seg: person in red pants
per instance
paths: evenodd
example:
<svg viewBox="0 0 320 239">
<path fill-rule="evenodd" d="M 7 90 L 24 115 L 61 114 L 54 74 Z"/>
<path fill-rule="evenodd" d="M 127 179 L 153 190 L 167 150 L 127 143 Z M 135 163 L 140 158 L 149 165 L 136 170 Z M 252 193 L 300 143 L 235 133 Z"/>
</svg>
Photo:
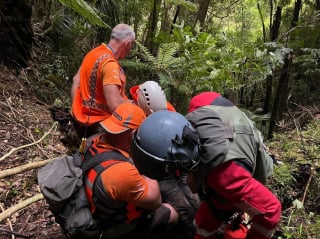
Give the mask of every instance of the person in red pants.
<svg viewBox="0 0 320 239">
<path fill-rule="evenodd" d="M 198 171 L 188 174 L 188 184 L 193 192 L 201 192 L 203 200 L 195 216 L 195 224 L 196 228 L 195 239 L 213 239 L 217 238 L 232 239 L 270 239 L 280 220 L 281 210 L 281 203 L 275 196 L 264 184 L 272 172 L 273 159 L 268 155 L 262 139 L 261 134 L 250 119 L 231 102 L 215 92 L 203 92 L 193 97 L 190 102 L 187 118 L 198 132 L 201 144 L 201 160 Z M 241 216 L 244 211 L 251 217 L 249 228 L 240 221 L 235 226 L 231 217 L 237 213 Z"/>
<path fill-rule="evenodd" d="M 265 185 L 267 178 L 271 176 L 273 169 L 273 161 L 266 151 L 261 134 L 250 119 L 231 102 L 215 92 L 204 92 L 192 98 L 190 102 L 189 112 L 185 117 L 177 113 L 164 110 L 152 113 L 139 127 L 133 137 L 131 148 L 132 159 L 142 172 L 147 176 L 161 178 L 167 178 L 179 169 L 187 170 L 187 183 L 193 193 L 199 193 L 202 199 L 201 203 L 196 212 L 194 220 L 195 231 L 193 239 L 270 239 L 275 231 L 280 220 L 281 212 L 281 203 L 277 198 Z M 250 221 L 243 221 L 242 215 L 249 215 Z"/>
</svg>

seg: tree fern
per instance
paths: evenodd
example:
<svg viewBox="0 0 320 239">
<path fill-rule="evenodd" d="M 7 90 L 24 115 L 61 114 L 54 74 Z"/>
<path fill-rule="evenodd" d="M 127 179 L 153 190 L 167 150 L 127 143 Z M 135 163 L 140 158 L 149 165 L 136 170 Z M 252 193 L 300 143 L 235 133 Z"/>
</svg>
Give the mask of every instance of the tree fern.
<svg viewBox="0 0 320 239">
<path fill-rule="evenodd" d="M 158 54 L 156 59 L 157 59 L 156 63 L 159 67 L 160 69 L 163 68 L 168 68 L 173 65 L 177 64 L 180 60 L 179 57 L 174 56 L 177 54 L 179 47 L 178 43 L 173 42 L 171 43 L 161 44 L 159 50 Z"/>
<path fill-rule="evenodd" d="M 156 57 L 153 56 L 147 48 L 142 45 L 138 42 L 137 43 L 138 48 L 139 46 L 140 51 L 142 54 L 143 62 L 145 62 L 140 64 L 146 64 L 149 66 L 150 70 L 157 74 L 159 76 L 160 72 L 163 79 L 165 74 L 166 75 L 167 75 L 166 79 L 171 82 L 166 82 L 171 84 L 173 83 L 172 78 L 175 68 L 176 67 L 178 66 L 182 59 L 176 56 L 174 56 L 178 53 L 179 45 L 176 43 L 165 43 L 160 45 L 158 53 Z"/>
</svg>

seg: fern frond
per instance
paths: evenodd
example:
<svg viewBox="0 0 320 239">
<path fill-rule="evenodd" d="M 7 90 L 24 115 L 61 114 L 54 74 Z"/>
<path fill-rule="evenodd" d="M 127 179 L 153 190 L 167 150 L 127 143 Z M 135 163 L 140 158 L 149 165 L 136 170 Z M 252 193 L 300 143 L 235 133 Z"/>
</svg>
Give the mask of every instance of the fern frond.
<svg viewBox="0 0 320 239">
<path fill-rule="evenodd" d="M 132 68 L 134 68 L 142 70 L 149 70 L 150 68 L 150 64 L 148 63 L 137 62 L 136 60 L 121 60 L 120 63 L 123 67 Z"/>
<path fill-rule="evenodd" d="M 176 58 L 174 57 L 173 57 L 177 52 L 179 48 L 179 44 L 175 42 L 170 43 L 162 44 L 161 43 L 159 50 L 156 60 L 156 65 L 160 68 L 166 68 L 172 64 L 172 61 Z"/>
<path fill-rule="evenodd" d="M 91 24 L 101 26 L 99 27 L 110 28 L 111 30 L 111 27 L 103 21 L 93 8 L 86 2 L 83 0 L 59 0 L 60 3 L 68 8 L 72 9 L 73 10 L 78 13 L 89 21 Z"/>
<path fill-rule="evenodd" d="M 147 48 L 140 43 L 141 42 L 135 41 L 135 43 L 141 51 L 145 56 L 145 60 L 151 62 L 149 63 L 153 63 L 157 60 L 156 59 Z"/>
</svg>

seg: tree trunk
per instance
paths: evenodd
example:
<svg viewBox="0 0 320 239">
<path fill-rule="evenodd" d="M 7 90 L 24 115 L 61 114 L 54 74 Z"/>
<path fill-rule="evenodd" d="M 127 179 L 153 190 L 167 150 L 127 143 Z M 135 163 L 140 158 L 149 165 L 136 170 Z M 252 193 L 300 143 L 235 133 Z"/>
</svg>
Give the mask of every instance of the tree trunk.
<svg viewBox="0 0 320 239">
<path fill-rule="evenodd" d="M 164 5 L 161 18 L 161 24 L 160 31 L 163 32 L 170 33 L 172 24 L 172 21 L 170 16 L 171 8 L 172 8 L 171 4 L 165 3 L 164 1 Z"/>
<path fill-rule="evenodd" d="M 282 8 L 279 6 L 278 5 L 276 12 L 274 16 L 274 19 L 272 25 L 270 29 L 270 39 L 271 41 L 275 41 L 278 38 L 280 26 L 281 20 L 281 14 Z"/>
<path fill-rule="evenodd" d="M 302 6 L 302 0 L 297 0 L 295 3 L 294 9 L 292 23 L 291 21 L 291 26 L 292 28 L 296 27 L 298 22 L 299 16 L 300 11 Z"/>
<path fill-rule="evenodd" d="M 172 33 L 173 25 L 176 24 L 178 17 L 180 13 L 180 9 L 181 9 L 180 5 L 178 5 L 174 16 L 173 19 L 172 25 L 171 28 L 171 32 L 169 33 Z"/>
<path fill-rule="evenodd" d="M 271 35 L 272 22 L 273 18 L 272 20 L 273 14 L 273 9 L 274 5 L 273 4 L 273 0 L 269 0 L 270 9 L 269 22 L 269 27 L 270 37 Z"/>
<path fill-rule="evenodd" d="M 148 48 L 151 53 L 155 54 L 155 47 L 153 43 L 153 40 L 156 34 L 157 24 L 159 16 L 159 11 L 161 4 L 162 0 L 154 0 L 153 3 L 153 8 L 151 12 L 149 17 L 147 33 L 144 46 L 145 45 Z"/>
<path fill-rule="evenodd" d="M 28 62 L 31 58 L 31 54 L 33 38 L 33 31 L 31 22 L 32 12 L 32 6 L 28 0 L 18 0 L 14 1 L 8 0 L 2 0 L 0 7 L 0 61 L 5 64 L 9 66 L 15 66 L 26 67 L 28 64 Z"/>
<path fill-rule="evenodd" d="M 275 41 L 278 37 L 281 20 L 281 14 L 282 8 L 279 6 L 278 6 L 274 15 L 274 18 L 272 23 L 271 24 L 270 33 L 270 37 L 269 35 L 271 41 Z M 267 77 L 265 85 L 266 85 L 265 90 L 265 96 L 263 108 L 263 113 L 266 114 L 270 111 L 269 110 L 270 101 L 272 97 L 272 89 L 273 75 L 271 74 L 267 76 Z M 272 1 L 270 1 L 270 4 L 272 4 Z M 273 4 L 272 7 L 273 9 Z"/>
<path fill-rule="evenodd" d="M 240 90 L 239 91 L 239 104 L 245 108 L 246 108 L 246 102 L 244 92 L 244 86 L 241 86 Z"/>
<path fill-rule="evenodd" d="M 315 0 L 315 11 L 320 11 L 320 0 Z M 319 33 L 316 41 L 316 44 L 320 45 L 320 38 Z M 318 24 L 320 24 L 319 21 L 318 19 Z"/>
<path fill-rule="evenodd" d="M 254 104 L 254 100 L 255 94 L 257 90 L 257 84 L 255 83 L 253 83 L 253 87 L 250 93 L 250 99 L 248 105 L 248 107 L 256 106 Z"/>
<path fill-rule="evenodd" d="M 263 38 L 263 42 L 266 42 L 266 34 L 264 21 L 262 12 L 260 6 L 260 5 L 261 4 L 257 3 L 257 6 L 261 22 L 262 26 Z"/>
<path fill-rule="evenodd" d="M 193 28 L 195 27 L 198 21 L 199 21 L 201 27 L 204 27 L 205 21 L 207 14 L 210 3 L 210 0 L 198 0 L 199 6 L 199 7 L 196 19 L 194 23 Z"/>
<path fill-rule="evenodd" d="M 263 114 L 267 114 L 269 111 L 269 106 L 272 94 L 272 85 L 273 77 L 270 73 L 267 77 L 265 85 L 265 96 L 263 108 Z"/>
<path fill-rule="evenodd" d="M 269 130 L 268 135 L 268 139 L 272 139 L 274 129 L 279 118 L 279 115 L 281 115 L 283 110 L 283 106 L 284 106 L 288 95 L 289 94 L 284 92 L 288 92 L 289 75 L 293 55 L 291 51 L 286 55 L 285 59 L 284 64 L 281 75 L 279 81 L 273 105 L 272 114 L 271 114 Z"/>
</svg>

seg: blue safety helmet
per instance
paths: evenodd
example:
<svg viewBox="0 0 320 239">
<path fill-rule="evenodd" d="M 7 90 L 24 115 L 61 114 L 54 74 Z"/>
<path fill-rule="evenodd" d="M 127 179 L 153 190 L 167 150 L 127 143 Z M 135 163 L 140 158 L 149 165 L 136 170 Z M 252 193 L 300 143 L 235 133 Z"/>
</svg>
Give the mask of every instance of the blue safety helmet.
<svg viewBox="0 0 320 239">
<path fill-rule="evenodd" d="M 178 168 L 189 171 L 195 170 L 195 169 L 199 162 L 199 137 L 188 120 L 182 115 L 176 112 L 165 110 L 161 110 L 153 113 L 145 119 L 133 136 L 131 143 L 131 156 L 136 166 L 140 173 L 154 179 L 161 179 L 172 176 Z"/>
</svg>

